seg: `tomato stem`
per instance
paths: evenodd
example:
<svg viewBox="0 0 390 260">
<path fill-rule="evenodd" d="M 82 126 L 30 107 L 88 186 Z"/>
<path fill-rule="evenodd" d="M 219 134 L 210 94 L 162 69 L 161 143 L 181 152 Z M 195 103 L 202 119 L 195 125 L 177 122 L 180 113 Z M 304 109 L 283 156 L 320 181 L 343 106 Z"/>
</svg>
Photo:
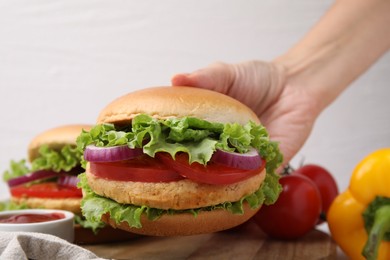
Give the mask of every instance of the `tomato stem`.
<svg viewBox="0 0 390 260">
<path fill-rule="evenodd" d="M 319 219 L 325 222 L 327 221 L 326 213 L 323 211 L 320 213 Z"/>
<path fill-rule="evenodd" d="M 369 233 L 367 241 L 362 253 L 364 257 L 368 260 L 372 260 L 377 259 L 380 244 L 384 237 L 387 232 L 390 232 L 390 205 L 384 205 L 376 210 L 375 215 L 374 223 Z"/>
<path fill-rule="evenodd" d="M 286 164 L 288 165 L 284 166 L 283 170 L 281 174 L 282 176 L 291 175 L 295 170 L 290 164 Z"/>
</svg>

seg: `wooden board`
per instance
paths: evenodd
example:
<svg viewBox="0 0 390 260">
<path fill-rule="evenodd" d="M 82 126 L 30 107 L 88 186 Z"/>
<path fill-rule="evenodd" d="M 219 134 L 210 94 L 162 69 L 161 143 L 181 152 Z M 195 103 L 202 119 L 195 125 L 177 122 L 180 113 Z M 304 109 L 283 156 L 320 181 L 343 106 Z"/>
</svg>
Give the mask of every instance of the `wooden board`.
<svg viewBox="0 0 390 260">
<path fill-rule="evenodd" d="M 295 259 L 336 259 L 337 255 L 336 245 L 329 235 L 318 230 L 314 230 L 301 239 L 292 241 L 282 241 L 270 239 L 252 222 L 240 228 L 211 234 L 182 237 L 151 237 L 141 236 L 125 242 L 96 245 L 83 245 L 83 247 L 93 252 L 100 257 L 104 258 L 121 259 L 170 259 L 238 259 L 242 260 L 247 259 L 280 259 L 284 260 Z"/>
</svg>

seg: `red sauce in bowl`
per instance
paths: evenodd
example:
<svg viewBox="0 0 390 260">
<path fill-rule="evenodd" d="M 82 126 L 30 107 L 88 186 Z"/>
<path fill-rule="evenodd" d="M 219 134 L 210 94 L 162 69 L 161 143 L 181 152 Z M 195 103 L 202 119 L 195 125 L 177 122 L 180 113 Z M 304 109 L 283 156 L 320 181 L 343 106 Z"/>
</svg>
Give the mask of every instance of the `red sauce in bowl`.
<svg viewBox="0 0 390 260">
<path fill-rule="evenodd" d="M 43 222 L 52 221 L 60 219 L 65 218 L 65 215 L 62 213 L 52 213 L 40 214 L 29 213 L 25 214 L 16 214 L 4 216 L 0 216 L 0 223 L 18 224 L 27 223 L 36 223 Z"/>
</svg>

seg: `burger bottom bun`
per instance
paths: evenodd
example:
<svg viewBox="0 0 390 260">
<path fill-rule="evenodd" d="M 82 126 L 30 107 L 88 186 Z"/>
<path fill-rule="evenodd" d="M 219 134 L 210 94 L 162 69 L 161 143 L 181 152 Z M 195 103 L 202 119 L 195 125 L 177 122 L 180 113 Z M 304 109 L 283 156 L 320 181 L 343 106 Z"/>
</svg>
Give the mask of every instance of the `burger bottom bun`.
<svg viewBox="0 0 390 260">
<path fill-rule="evenodd" d="M 78 215 L 82 214 L 81 213 L 80 202 L 81 204 L 81 198 L 63 198 L 59 199 L 47 198 L 22 197 L 21 197 L 11 197 L 11 201 L 17 204 L 21 205 L 25 205 L 29 208 L 36 208 L 57 209 L 70 211 Z"/>
<path fill-rule="evenodd" d="M 142 228 L 134 228 L 129 226 L 127 222 L 116 223 L 115 220 L 111 219 L 108 213 L 102 216 L 101 220 L 115 228 L 121 229 L 133 233 L 152 236 L 184 236 L 208 233 L 212 233 L 232 228 L 245 222 L 255 215 L 260 208 L 255 209 L 251 209 L 246 201 L 243 205 L 244 213 L 243 215 L 233 214 L 226 210 L 222 209 L 210 211 L 202 211 L 195 217 L 192 213 L 187 213 L 171 215 L 164 215 L 160 218 L 154 221 L 148 220 L 144 213 L 141 217 Z"/>
<path fill-rule="evenodd" d="M 93 244 L 99 244 L 126 241 L 133 239 L 140 236 L 137 234 L 131 233 L 123 230 L 114 228 L 108 225 L 98 231 L 97 235 L 91 230 L 93 229 L 83 228 L 81 225 L 77 224 L 75 226 L 75 232 L 74 243 L 79 245 L 86 244 L 92 245 Z"/>
</svg>

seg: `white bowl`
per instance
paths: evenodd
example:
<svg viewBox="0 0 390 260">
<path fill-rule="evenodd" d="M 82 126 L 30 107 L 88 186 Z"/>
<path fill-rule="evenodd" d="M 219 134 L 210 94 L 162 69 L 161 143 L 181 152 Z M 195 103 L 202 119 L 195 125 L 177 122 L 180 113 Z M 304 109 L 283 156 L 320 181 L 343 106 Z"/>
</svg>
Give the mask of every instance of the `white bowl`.
<svg viewBox="0 0 390 260">
<path fill-rule="evenodd" d="M 70 242 L 74 242 L 74 214 L 68 211 L 52 209 L 26 209 L 22 210 L 14 210 L 0 211 L 0 219 L 7 216 L 25 214 L 39 214 L 62 213 L 64 216 L 64 218 L 42 222 L 32 223 L 0 223 L 0 231 L 19 232 L 36 232 L 48 234 L 56 236 L 66 240 Z"/>
</svg>

